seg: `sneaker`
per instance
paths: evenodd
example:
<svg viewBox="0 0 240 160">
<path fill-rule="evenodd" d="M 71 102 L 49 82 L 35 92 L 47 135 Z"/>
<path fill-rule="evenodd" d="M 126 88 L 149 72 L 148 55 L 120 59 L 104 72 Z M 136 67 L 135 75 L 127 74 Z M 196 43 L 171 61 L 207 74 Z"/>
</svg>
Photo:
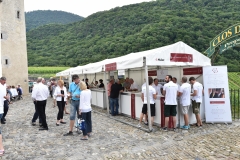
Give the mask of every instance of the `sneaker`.
<svg viewBox="0 0 240 160">
<path fill-rule="evenodd" d="M 32 126 L 36 126 L 36 122 L 32 122 Z"/>
<path fill-rule="evenodd" d="M 188 130 L 190 128 L 187 126 L 183 126 L 182 130 L 183 129 Z"/>
<path fill-rule="evenodd" d="M 167 132 L 168 131 L 166 126 L 165 128 L 164 126 L 163 131 Z"/>
<path fill-rule="evenodd" d="M 190 125 L 188 125 L 188 129 L 190 129 Z"/>
<path fill-rule="evenodd" d="M 145 125 L 148 125 L 148 122 L 144 122 Z"/>
<path fill-rule="evenodd" d="M 173 131 L 176 132 L 176 128 L 173 128 Z"/>
<path fill-rule="evenodd" d="M 69 131 L 69 132 L 63 135 L 64 136 L 73 136 L 73 132 L 71 131 Z"/>
<path fill-rule="evenodd" d="M 141 124 L 140 123 L 136 126 L 139 128 L 141 128 Z"/>
<path fill-rule="evenodd" d="M 180 126 L 180 129 L 184 129 L 184 126 Z"/>
</svg>

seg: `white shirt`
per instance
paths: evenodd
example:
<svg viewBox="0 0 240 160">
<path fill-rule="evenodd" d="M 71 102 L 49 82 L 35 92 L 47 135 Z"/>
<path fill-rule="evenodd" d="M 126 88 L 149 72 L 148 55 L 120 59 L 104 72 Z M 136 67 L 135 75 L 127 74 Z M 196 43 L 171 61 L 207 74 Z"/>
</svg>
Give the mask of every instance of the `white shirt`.
<svg viewBox="0 0 240 160">
<path fill-rule="evenodd" d="M 49 95 L 49 91 L 47 86 L 41 83 L 38 83 L 36 86 L 35 84 L 32 92 L 32 99 L 39 101 L 42 101 L 47 100 L 47 99 Z"/>
<path fill-rule="evenodd" d="M 0 114 L 4 113 L 3 107 L 4 109 L 4 103 L 5 99 L 4 96 L 6 96 L 6 86 L 1 84 L 0 85 Z"/>
<path fill-rule="evenodd" d="M 192 100 L 196 100 L 194 101 L 198 102 L 202 103 L 202 93 L 203 87 L 201 83 L 197 82 L 196 81 L 193 85 L 193 90 L 196 91 L 197 91 L 197 95 L 192 97 Z"/>
<path fill-rule="evenodd" d="M 13 97 L 14 97 L 18 95 L 16 88 L 11 88 L 10 91 L 11 92 Z"/>
<path fill-rule="evenodd" d="M 163 88 L 164 91 L 166 91 L 165 100 L 165 104 L 168 105 L 177 105 L 177 96 L 178 88 L 177 84 L 176 84 L 171 81 L 170 82 L 165 84 Z"/>
<path fill-rule="evenodd" d="M 153 84 L 153 88 L 155 89 L 157 94 L 160 95 L 161 95 L 161 88 L 162 88 L 164 87 L 160 84 L 157 85 Z"/>
<path fill-rule="evenodd" d="M 62 101 L 62 97 L 58 96 L 59 95 L 61 94 L 61 89 L 58 85 L 55 89 L 53 96 L 55 97 L 53 98 L 57 100 L 55 101 Z M 64 101 L 67 101 L 67 98 L 68 94 L 67 96 L 67 91 L 66 87 L 63 86 L 64 96 Z"/>
<path fill-rule="evenodd" d="M 156 90 L 150 85 L 149 88 L 149 96 L 150 104 L 154 104 L 155 102 L 153 96 L 153 94 L 156 94 Z M 142 103 L 147 104 L 147 97 L 146 86 L 143 86 L 142 91 L 142 92 L 144 95 L 144 102 Z"/>
<path fill-rule="evenodd" d="M 141 90 L 142 89 L 143 91 L 143 87 L 147 86 L 146 85 L 146 81 L 142 86 Z"/>
<path fill-rule="evenodd" d="M 138 89 L 138 86 L 134 81 L 132 85 L 131 83 L 130 89 Z"/>
<path fill-rule="evenodd" d="M 92 110 L 91 105 L 91 90 L 87 89 L 88 90 L 83 90 L 80 95 L 80 97 L 79 110 L 84 113 L 89 112 Z"/>
<path fill-rule="evenodd" d="M 190 103 L 191 95 L 190 97 L 191 91 L 191 85 L 188 83 L 183 83 L 179 90 L 180 94 L 181 92 L 182 94 L 180 98 L 180 104 L 182 104 L 184 106 L 189 106 L 191 102 Z"/>
</svg>

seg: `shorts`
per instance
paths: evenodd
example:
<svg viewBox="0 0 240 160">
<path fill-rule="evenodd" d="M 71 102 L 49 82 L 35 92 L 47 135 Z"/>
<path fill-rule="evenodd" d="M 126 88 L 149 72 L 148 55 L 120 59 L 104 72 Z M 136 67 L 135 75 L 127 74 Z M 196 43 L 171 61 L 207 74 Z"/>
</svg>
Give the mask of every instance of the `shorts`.
<svg viewBox="0 0 240 160">
<path fill-rule="evenodd" d="M 200 107 L 201 103 L 199 102 L 194 101 L 196 100 L 192 100 L 192 106 L 194 115 L 195 114 L 199 114 L 200 112 Z"/>
<path fill-rule="evenodd" d="M 71 104 L 70 113 L 70 120 L 75 120 L 76 116 L 76 113 L 78 116 L 79 112 L 79 103 L 80 101 L 79 100 L 77 101 L 72 100 Z"/>
<path fill-rule="evenodd" d="M 188 114 L 189 108 L 189 106 L 185 106 L 181 105 L 182 114 Z"/>
<path fill-rule="evenodd" d="M 150 104 L 151 113 L 151 117 L 154 117 L 155 115 L 155 104 Z M 143 114 L 147 114 L 147 104 L 143 104 L 142 111 Z"/>
<path fill-rule="evenodd" d="M 177 112 L 176 107 L 176 105 L 166 105 L 165 103 L 164 108 L 164 116 L 167 117 L 172 116 L 176 116 Z"/>
</svg>

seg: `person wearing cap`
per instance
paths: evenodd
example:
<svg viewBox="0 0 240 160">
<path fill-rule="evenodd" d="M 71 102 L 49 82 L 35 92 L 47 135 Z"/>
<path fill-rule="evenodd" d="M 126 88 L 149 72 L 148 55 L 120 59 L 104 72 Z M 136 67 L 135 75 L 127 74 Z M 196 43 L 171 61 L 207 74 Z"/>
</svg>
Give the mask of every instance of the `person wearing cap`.
<svg viewBox="0 0 240 160">
<path fill-rule="evenodd" d="M 102 79 L 99 80 L 100 83 L 99 88 L 104 88 L 104 84 Z"/>
</svg>

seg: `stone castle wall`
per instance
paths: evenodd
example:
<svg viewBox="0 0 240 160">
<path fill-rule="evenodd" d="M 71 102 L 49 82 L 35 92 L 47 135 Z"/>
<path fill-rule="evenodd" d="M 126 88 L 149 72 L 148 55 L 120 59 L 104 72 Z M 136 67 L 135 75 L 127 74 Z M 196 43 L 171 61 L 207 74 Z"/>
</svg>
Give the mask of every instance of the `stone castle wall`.
<svg viewBox="0 0 240 160">
<path fill-rule="evenodd" d="M 28 64 L 27 59 L 26 36 L 25 16 L 24 9 L 24 0 L 2 0 L 1 5 L 2 12 L 1 17 L 1 30 L 2 36 L 1 43 L 2 75 L 6 77 L 8 85 L 15 85 L 19 84 L 22 86 L 24 94 L 28 94 Z"/>
</svg>

